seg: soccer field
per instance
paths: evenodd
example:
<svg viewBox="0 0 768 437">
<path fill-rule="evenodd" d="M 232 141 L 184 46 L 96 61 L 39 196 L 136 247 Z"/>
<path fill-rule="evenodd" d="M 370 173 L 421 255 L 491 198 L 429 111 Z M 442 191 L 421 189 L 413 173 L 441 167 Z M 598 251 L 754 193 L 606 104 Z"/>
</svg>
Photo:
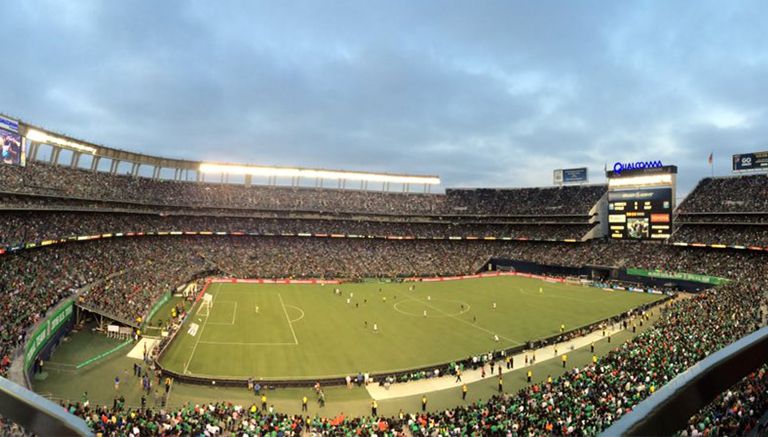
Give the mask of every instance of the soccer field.
<svg viewBox="0 0 768 437">
<path fill-rule="evenodd" d="M 360 372 L 377 373 L 414 368 L 463 359 L 471 355 L 520 345 L 529 340 L 543 338 L 559 333 L 561 323 L 569 330 L 612 316 L 662 297 L 643 293 L 604 290 L 574 285 L 545 282 L 537 279 L 507 276 L 453 281 L 416 283 L 414 291 L 409 291 L 410 283 L 354 283 L 338 285 L 256 284 L 212 283 L 206 291 L 213 295 L 214 303 L 207 318 L 196 307 L 161 359 L 161 364 L 170 371 L 219 378 L 310 379 L 354 375 Z M 189 333 L 193 323 L 198 325 L 194 335 Z M 341 288 L 341 297 L 334 294 L 334 288 Z"/>
</svg>

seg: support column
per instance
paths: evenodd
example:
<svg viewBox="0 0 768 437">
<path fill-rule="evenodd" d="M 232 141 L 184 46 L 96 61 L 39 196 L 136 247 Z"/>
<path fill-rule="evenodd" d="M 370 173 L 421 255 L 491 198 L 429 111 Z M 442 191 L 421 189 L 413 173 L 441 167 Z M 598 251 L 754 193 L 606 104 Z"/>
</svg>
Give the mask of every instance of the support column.
<svg viewBox="0 0 768 437">
<path fill-rule="evenodd" d="M 98 170 L 98 166 L 101 159 L 101 157 L 99 156 L 94 156 L 92 160 L 91 167 L 91 171 L 95 171 L 94 172 Z"/>
<path fill-rule="evenodd" d="M 116 174 L 120 161 L 115 159 L 113 159 L 111 160 L 110 169 L 110 174 Z"/>
<path fill-rule="evenodd" d="M 252 175 L 250 174 L 246 174 L 244 178 L 244 184 L 246 187 L 250 187 L 252 184 Z"/>
<path fill-rule="evenodd" d="M 70 163 L 70 167 L 72 168 L 76 168 L 78 167 L 80 158 L 82 153 L 80 152 L 73 152 Z"/>
<path fill-rule="evenodd" d="M 27 158 L 31 160 L 36 160 L 39 148 L 39 143 L 29 140 L 28 154 Z"/>
<path fill-rule="evenodd" d="M 133 161 L 131 170 L 131 174 L 133 177 L 137 177 L 140 167 L 141 164 L 138 162 L 134 162 Z"/>
<path fill-rule="evenodd" d="M 58 160 L 61 148 L 54 146 L 52 146 L 52 152 L 50 158 L 50 163 L 56 165 L 58 164 Z"/>
</svg>

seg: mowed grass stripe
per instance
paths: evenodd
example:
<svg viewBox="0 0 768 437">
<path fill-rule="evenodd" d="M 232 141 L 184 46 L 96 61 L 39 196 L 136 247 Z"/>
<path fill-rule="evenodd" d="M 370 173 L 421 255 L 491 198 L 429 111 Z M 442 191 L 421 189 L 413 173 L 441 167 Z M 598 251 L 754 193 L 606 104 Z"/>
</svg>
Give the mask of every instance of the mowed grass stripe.
<svg viewBox="0 0 768 437">
<path fill-rule="evenodd" d="M 237 301 L 235 325 L 207 325 L 189 368 L 190 373 L 220 377 L 309 378 L 352 375 L 358 372 L 385 372 L 439 364 L 557 334 L 562 323 L 571 329 L 618 314 L 661 297 L 642 293 L 612 292 L 575 285 L 559 284 L 521 277 L 499 277 L 472 280 L 426 283 L 417 283 L 414 291 L 408 291 L 410 283 L 365 283 L 340 285 L 342 296 L 333 295 L 334 286 L 300 285 L 219 284 L 217 300 Z M 171 370 L 182 370 L 187 356 L 178 349 L 190 350 L 193 341 L 184 328 L 161 361 Z M 214 305 L 211 316 L 232 321 L 232 305 Z M 502 341 L 494 342 L 492 333 L 498 334 Z M 373 323 L 378 325 L 378 333 L 373 333 Z M 220 309 L 227 314 L 212 314 Z M 463 304 L 468 311 L 461 313 Z"/>
</svg>

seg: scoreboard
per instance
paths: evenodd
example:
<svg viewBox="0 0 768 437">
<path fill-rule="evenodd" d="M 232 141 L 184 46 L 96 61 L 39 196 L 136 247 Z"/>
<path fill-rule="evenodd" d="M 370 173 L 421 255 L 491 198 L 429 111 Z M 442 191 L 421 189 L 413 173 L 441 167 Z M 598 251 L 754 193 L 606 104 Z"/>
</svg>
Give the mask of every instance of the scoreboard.
<svg viewBox="0 0 768 437">
<path fill-rule="evenodd" d="M 613 239 L 665 239 L 670 237 L 672 229 L 673 191 L 671 187 L 662 187 L 660 188 L 640 188 L 623 190 L 611 190 L 608 194 L 608 217 L 610 234 Z"/>
<path fill-rule="evenodd" d="M 613 239 L 642 240 L 665 240 L 671 236 L 673 229 L 673 213 L 675 206 L 675 194 L 677 167 L 673 165 L 622 169 L 605 172 L 608 179 L 607 208 L 607 233 Z M 614 167 L 619 168 L 623 164 L 617 163 Z"/>
</svg>

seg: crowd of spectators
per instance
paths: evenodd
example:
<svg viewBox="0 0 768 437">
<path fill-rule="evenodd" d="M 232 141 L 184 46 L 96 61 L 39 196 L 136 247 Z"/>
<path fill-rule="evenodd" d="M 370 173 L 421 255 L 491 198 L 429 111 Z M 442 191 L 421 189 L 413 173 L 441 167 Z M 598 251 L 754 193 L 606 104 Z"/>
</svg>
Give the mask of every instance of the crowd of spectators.
<svg viewBox="0 0 768 437">
<path fill-rule="evenodd" d="M 680 436 L 692 436 L 747 435 L 751 432 L 758 432 L 754 435 L 765 435 L 766 431 L 765 422 L 761 428 L 759 421 L 763 412 L 768 411 L 768 363 L 748 375 L 735 385 L 717 397 L 712 403 L 690 418 L 688 427 L 680 432 Z"/>
<path fill-rule="evenodd" d="M 112 174 L 52 165 L 31 160 L 26 167 L 0 166 L 0 190 L 17 194 L 32 194 L 146 204 L 203 207 L 244 208 L 268 210 L 322 211 L 339 213 L 414 214 L 542 215 L 573 214 L 586 215 L 606 190 L 606 185 L 538 188 L 479 190 L 448 190 L 446 194 L 408 193 L 337 189 L 269 186 L 246 186 L 242 184 L 205 183 L 163 180 Z"/>
<path fill-rule="evenodd" d="M 734 225 L 712 224 L 685 224 L 679 226 L 673 235 L 673 241 L 692 243 L 737 245 L 748 246 L 768 247 L 768 224 L 762 225 Z"/>
<path fill-rule="evenodd" d="M 671 241 L 694 243 L 757 246 L 764 247 L 768 245 L 768 176 L 761 174 L 755 175 L 703 179 L 677 209 L 675 229 Z"/>
<path fill-rule="evenodd" d="M 688 213 L 737 212 L 768 212 L 768 175 L 759 174 L 755 175 L 702 179 L 696 187 L 687 197 L 678 208 L 678 212 L 683 214 Z"/>
<path fill-rule="evenodd" d="M 497 223 L 437 221 L 419 222 L 349 219 L 289 219 L 195 215 L 169 215 L 85 212 L 29 211 L 0 211 L 0 223 L 5 224 L 0 231 L 0 247 L 14 246 L 25 243 L 107 233 L 192 231 L 233 232 L 279 235 L 290 233 L 332 234 L 341 235 L 421 237 L 428 238 L 469 237 L 505 237 L 535 239 L 581 239 L 593 225 L 585 221 L 563 222 L 551 221 L 505 222 Z"/>
<path fill-rule="evenodd" d="M 447 189 L 444 207 L 455 212 L 490 215 L 529 214 L 543 215 L 564 214 L 587 214 L 607 191 L 607 185 L 577 185 L 560 187 L 540 188 L 497 189 L 486 188 L 474 189 Z"/>
</svg>

